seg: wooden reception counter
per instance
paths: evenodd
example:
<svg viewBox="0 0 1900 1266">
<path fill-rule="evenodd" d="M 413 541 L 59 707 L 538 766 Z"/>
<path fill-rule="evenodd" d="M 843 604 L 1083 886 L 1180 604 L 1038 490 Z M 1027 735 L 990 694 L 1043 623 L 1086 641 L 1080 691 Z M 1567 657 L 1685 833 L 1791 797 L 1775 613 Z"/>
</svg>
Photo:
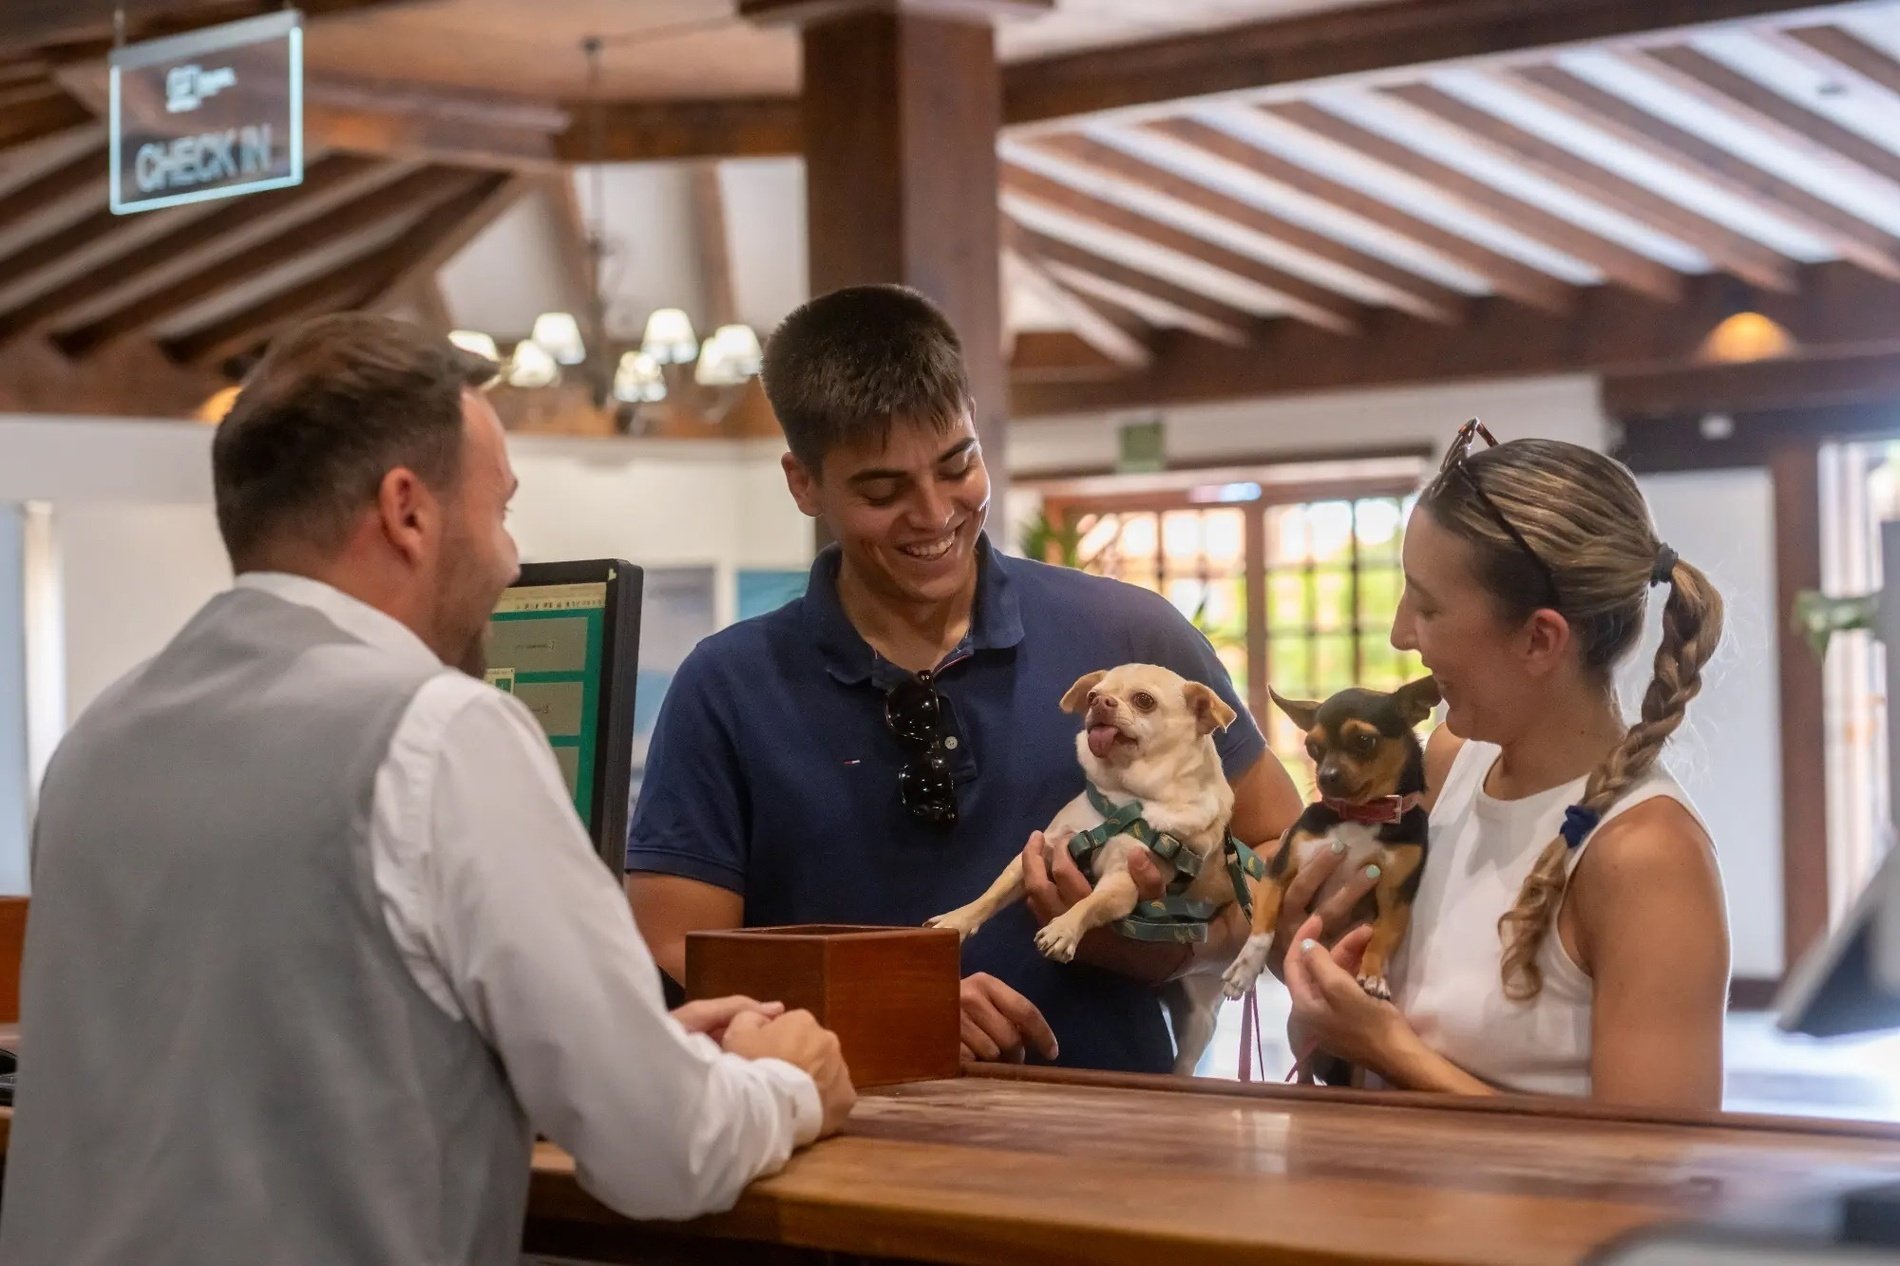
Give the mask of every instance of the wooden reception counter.
<svg viewBox="0 0 1900 1266">
<path fill-rule="evenodd" d="M 525 1246 L 532 1252 L 622 1263 L 788 1263 L 887 1260 L 990 1266 L 1001 1262 L 1165 1266 L 1248 1262 L 1305 1266 L 1576 1263 L 1628 1231 L 1670 1223 L 1819 1210 L 1845 1191 L 1900 1179 L 1900 1127 L 1773 1118 L 1655 1116 L 1643 1119 L 1525 1099 L 1467 1101 L 1399 1094 L 1349 1096 L 1289 1087 L 1000 1069 L 866 1093 L 843 1134 L 797 1156 L 780 1175 L 753 1185 L 732 1213 L 680 1226 L 630 1223 L 581 1192 L 567 1156 L 549 1145 L 537 1148 Z"/>
<path fill-rule="evenodd" d="M 1573 1263 L 1638 1227 L 1822 1209 L 1843 1192 L 1900 1179 L 1900 1127 L 1753 1117 L 1630 1116 L 1521 1098 L 1478 1101 L 1406 1094 L 1342 1095 L 1332 1091 L 1025 1070 L 975 1071 L 959 1079 L 896 1086 L 865 1095 L 843 1134 L 799 1156 L 779 1175 L 754 1185 L 731 1214 L 664 1230 L 620 1220 L 578 1190 L 568 1158 L 549 1146 L 537 1151 L 528 1248 L 615 1262 L 834 1262 L 823 1253 L 973 1266 L 1020 1262 L 1136 1266 L 1209 1263 L 1372 1264 Z"/>
</svg>

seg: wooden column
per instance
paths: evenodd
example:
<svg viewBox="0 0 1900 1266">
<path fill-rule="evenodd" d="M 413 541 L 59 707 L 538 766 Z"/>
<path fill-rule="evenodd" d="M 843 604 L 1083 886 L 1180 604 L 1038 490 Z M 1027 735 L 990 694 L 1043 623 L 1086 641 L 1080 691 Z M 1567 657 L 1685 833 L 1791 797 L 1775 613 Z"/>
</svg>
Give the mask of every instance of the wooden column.
<svg viewBox="0 0 1900 1266">
<path fill-rule="evenodd" d="M 1802 635 L 1795 631 L 1791 617 L 1796 594 L 1821 588 L 1821 515 L 1817 442 L 1794 439 L 1779 444 L 1768 458 L 1774 500 L 1776 593 L 1773 622 L 1778 631 L 1784 891 L 1784 959 L 1790 969 L 1826 931 L 1828 915 L 1827 763 L 1823 668 Z"/>
<path fill-rule="evenodd" d="M 993 481 L 992 524 L 1001 524 L 1006 485 L 1007 385 L 1001 300 L 996 141 L 1001 119 L 1001 85 L 991 20 L 1001 14 L 1044 11 L 1048 0 L 942 5 L 912 0 L 811 4 L 798 0 L 741 0 L 741 12 L 755 20 L 803 22 L 802 126 L 807 188 L 809 279 L 813 296 L 856 283 L 899 283 L 918 289 L 946 312 L 961 338 L 976 405 L 976 423 Z"/>
</svg>

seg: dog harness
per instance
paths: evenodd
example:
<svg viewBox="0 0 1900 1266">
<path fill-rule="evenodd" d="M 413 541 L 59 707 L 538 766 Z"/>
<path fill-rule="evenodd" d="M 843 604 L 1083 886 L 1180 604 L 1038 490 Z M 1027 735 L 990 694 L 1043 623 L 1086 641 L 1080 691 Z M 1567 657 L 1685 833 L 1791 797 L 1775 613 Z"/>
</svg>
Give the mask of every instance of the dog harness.
<svg viewBox="0 0 1900 1266">
<path fill-rule="evenodd" d="M 1118 934 L 1134 940 L 1194 944 L 1207 940 L 1209 922 L 1219 906 L 1214 902 L 1189 898 L 1184 894 L 1202 870 L 1203 859 L 1173 835 L 1155 830 L 1141 815 L 1143 806 L 1139 800 L 1117 806 L 1090 783 L 1085 789 L 1091 806 L 1105 819 L 1098 826 L 1072 835 L 1067 848 L 1078 866 L 1091 874 L 1094 859 L 1111 838 L 1128 835 L 1149 849 L 1155 857 L 1174 866 L 1175 873 L 1162 900 L 1139 902 L 1133 913 L 1114 924 Z M 1258 854 L 1229 831 L 1221 854 L 1239 906 L 1251 918 L 1252 909 L 1246 879 L 1263 879 L 1267 867 Z"/>
</svg>

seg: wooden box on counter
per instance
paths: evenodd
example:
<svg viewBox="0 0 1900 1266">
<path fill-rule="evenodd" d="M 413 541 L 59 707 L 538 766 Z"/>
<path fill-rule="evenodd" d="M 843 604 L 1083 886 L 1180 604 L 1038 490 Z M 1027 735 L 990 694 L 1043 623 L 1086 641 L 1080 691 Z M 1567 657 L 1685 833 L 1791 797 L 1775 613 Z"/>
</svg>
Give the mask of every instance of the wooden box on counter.
<svg viewBox="0 0 1900 1266">
<path fill-rule="evenodd" d="M 685 990 L 691 1000 L 739 994 L 811 1011 L 820 1022 L 837 1033 L 856 1086 L 867 1087 L 954 1077 L 960 1072 L 960 938 L 948 929 L 810 925 L 688 933 Z"/>
</svg>

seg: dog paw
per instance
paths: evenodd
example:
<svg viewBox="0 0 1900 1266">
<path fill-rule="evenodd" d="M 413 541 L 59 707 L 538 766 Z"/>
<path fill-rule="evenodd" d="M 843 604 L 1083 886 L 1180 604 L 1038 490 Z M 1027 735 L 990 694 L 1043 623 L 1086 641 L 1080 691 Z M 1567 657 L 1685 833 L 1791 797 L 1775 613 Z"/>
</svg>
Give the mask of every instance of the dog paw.
<svg viewBox="0 0 1900 1266">
<path fill-rule="evenodd" d="M 981 923 L 962 911 L 954 911 L 927 919 L 924 926 L 935 928 L 947 928 L 957 932 L 960 943 L 966 940 L 977 931 Z"/>
<path fill-rule="evenodd" d="M 1036 933 L 1035 942 L 1038 951 L 1051 960 L 1063 963 L 1072 961 L 1078 948 L 1080 937 L 1073 929 L 1056 922 L 1045 926 Z"/>
<path fill-rule="evenodd" d="M 1386 977 L 1381 975 L 1363 975 L 1358 978 L 1358 982 L 1362 988 L 1370 997 L 1382 1001 L 1391 1001 L 1392 996 Z"/>
<path fill-rule="evenodd" d="M 1240 999 L 1252 990 L 1260 974 L 1265 970 L 1272 941 L 1272 933 L 1251 936 L 1223 975 L 1223 994 L 1229 999 Z"/>
</svg>

